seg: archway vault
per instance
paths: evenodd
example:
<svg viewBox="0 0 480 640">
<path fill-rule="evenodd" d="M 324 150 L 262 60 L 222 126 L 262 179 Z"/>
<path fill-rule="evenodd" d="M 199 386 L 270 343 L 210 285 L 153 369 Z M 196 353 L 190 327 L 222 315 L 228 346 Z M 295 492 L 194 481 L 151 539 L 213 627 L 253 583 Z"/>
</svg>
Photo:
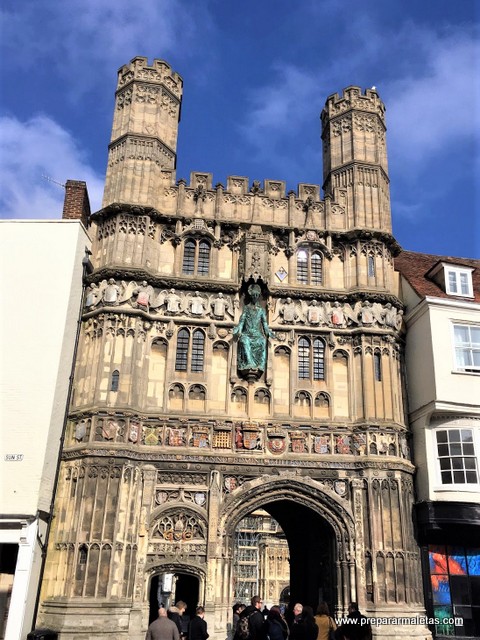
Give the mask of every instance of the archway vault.
<svg viewBox="0 0 480 640">
<path fill-rule="evenodd" d="M 356 548 L 355 523 L 346 490 L 337 494 L 335 490 L 309 477 L 291 473 L 287 475 L 268 475 L 245 482 L 228 494 L 219 512 L 218 533 L 224 559 L 229 563 L 234 556 L 236 547 L 235 531 L 241 521 L 257 510 L 262 509 L 268 512 L 281 526 L 288 542 L 289 554 L 291 596 L 299 601 L 314 607 L 324 600 L 332 607 L 342 609 L 347 601 L 354 598 L 356 591 Z M 341 480 L 342 487 L 346 489 L 346 480 Z M 266 591 L 261 592 L 262 597 L 266 597 Z"/>
<path fill-rule="evenodd" d="M 238 523 L 251 512 L 268 504 L 283 501 L 288 501 L 305 506 L 321 516 L 333 529 L 339 548 L 340 557 L 343 555 L 343 548 L 348 553 L 352 553 L 355 540 L 355 523 L 353 514 L 349 505 L 336 493 L 310 477 L 301 477 L 290 473 L 288 476 L 265 475 L 243 484 L 237 489 L 231 492 L 224 502 L 220 511 L 218 532 L 220 537 L 231 538 Z"/>
</svg>

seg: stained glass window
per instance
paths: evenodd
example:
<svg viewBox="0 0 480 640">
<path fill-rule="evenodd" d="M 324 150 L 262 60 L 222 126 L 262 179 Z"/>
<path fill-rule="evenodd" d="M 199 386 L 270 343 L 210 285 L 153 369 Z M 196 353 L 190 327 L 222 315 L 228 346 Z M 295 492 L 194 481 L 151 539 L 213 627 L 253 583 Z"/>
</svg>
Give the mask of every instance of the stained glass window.
<svg viewBox="0 0 480 640">
<path fill-rule="evenodd" d="M 440 621 L 436 625 L 436 633 L 443 636 L 458 637 L 480 637 L 480 548 L 467 548 L 455 546 L 430 545 L 428 549 L 429 559 L 431 598 L 433 605 L 433 616 Z"/>
</svg>

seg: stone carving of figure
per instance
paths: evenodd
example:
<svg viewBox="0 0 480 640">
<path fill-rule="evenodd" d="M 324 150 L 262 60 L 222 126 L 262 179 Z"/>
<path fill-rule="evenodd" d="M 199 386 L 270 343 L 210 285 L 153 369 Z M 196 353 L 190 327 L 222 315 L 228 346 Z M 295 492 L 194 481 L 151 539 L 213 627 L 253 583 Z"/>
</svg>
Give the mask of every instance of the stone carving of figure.
<svg viewBox="0 0 480 640">
<path fill-rule="evenodd" d="M 119 296 L 120 288 L 116 283 L 116 281 L 112 278 L 110 278 L 106 286 L 103 291 L 103 300 L 105 304 L 112 305 L 117 305 Z"/>
<path fill-rule="evenodd" d="M 402 326 L 403 320 L 404 311 L 403 310 L 399 310 L 396 316 L 395 328 L 398 330 L 400 330 Z"/>
<path fill-rule="evenodd" d="M 97 305 L 101 298 L 101 291 L 96 283 L 91 283 L 87 290 L 87 293 L 85 301 L 85 308 L 89 309 Z"/>
<path fill-rule="evenodd" d="M 217 296 L 213 299 L 211 303 L 212 313 L 213 317 L 220 319 L 224 319 L 227 312 L 230 316 L 232 313 L 229 301 L 224 296 L 222 292 L 219 292 Z"/>
<path fill-rule="evenodd" d="M 283 302 L 281 307 L 279 313 L 282 317 L 282 322 L 286 324 L 291 324 L 295 323 L 298 317 L 297 309 L 295 304 L 290 297 L 287 297 L 285 301 Z"/>
<path fill-rule="evenodd" d="M 206 311 L 206 307 L 205 309 L 206 304 L 205 300 L 198 291 L 195 291 L 193 296 L 190 297 L 189 307 L 191 315 L 199 316 L 203 316 Z"/>
<path fill-rule="evenodd" d="M 330 314 L 331 322 L 333 325 L 342 327 L 346 325 L 346 319 L 342 305 L 337 301 L 333 302 L 333 307 Z"/>
<path fill-rule="evenodd" d="M 147 281 L 142 281 L 141 285 L 134 289 L 133 294 L 136 298 L 136 302 L 138 307 L 148 312 L 149 306 L 150 298 L 153 292 L 153 288 L 148 285 Z"/>
<path fill-rule="evenodd" d="M 362 304 L 360 311 L 360 320 L 363 325 L 372 325 L 374 322 L 374 317 L 371 303 L 366 299 Z"/>
<path fill-rule="evenodd" d="M 308 307 L 307 310 L 307 322 L 312 325 L 319 325 L 322 319 L 321 307 L 320 307 L 318 302 L 315 298 Z"/>
<path fill-rule="evenodd" d="M 174 288 L 171 288 L 165 296 L 166 312 L 172 314 L 176 314 L 180 313 L 181 309 L 181 300 L 180 296 L 176 293 Z"/>
<path fill-rule="evenodd" d="M 385 325 L 396 329 L 397 310 L 391 303 L 387 303 L 384 310 L 383 315 Z"/>
<path fill-rule="evenodd" d="M 238 342 L 237 365 L 238 370 L 247 373 L 260 374 L 264 371 L 266 366 L 267 342 L 267 337 L 275 337 L 275 335 L 268 326 L 265 311 L 259 304 L 259 300 L 261 293 L 260 285 L 255 284 L 251 284 L 248 289 L 251 301 L 244 309 L 240 318 L 239 324 L 233 329 L 233 334 L 238 336 Z"/>
</svg>

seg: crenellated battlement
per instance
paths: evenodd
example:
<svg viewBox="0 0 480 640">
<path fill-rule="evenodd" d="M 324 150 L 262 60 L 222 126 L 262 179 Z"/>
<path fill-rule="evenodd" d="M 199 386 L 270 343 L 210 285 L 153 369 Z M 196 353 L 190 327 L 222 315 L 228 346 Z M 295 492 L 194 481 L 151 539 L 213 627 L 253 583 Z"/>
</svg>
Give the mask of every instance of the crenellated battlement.
<svg viewBox="0 0 480 640">
<path fill-rule="evenodd" d="M 181 98 L 183 87 L 183 79 L 178 73 L 174 72 L 169 64 L 163 60 L 158 59 L 154 59 L 152 65 L 150 66 L 146 57 L 137 56 L 131 60 L 129 64 L 123 66 L 119 69 L 118 74 L 117 92 L 123 89 L 130 83 L 134 81 L 142 81 L 155 84 L 162 84 L 178 98 Z"/>
<path fill-rule="evenodd" d="M 232 175 L 226 177 L 226 187 L 221 183 L 216 183 L 214 187 L 213 173 L 203 172 L 191 172 L 189 182 L 183 179 L 179 179 L 178 183 L 183 185 L 189 189 L 199 190 L 203 189 L 206 191 L 219 190 L 227 192 L 233 195 L 243 196 L 244 195 L 264 197 L 276 200 L 287 199 L 292 197 L 303 200 L 311 199 L 312 203 L 321 201 L 319 184 L 299 183 L 296 191 L 292 190 L 286 193 L 286 182 L 282 180 L 264 179 L 263 182 L 256 180 L 250 181 L 249 177 Z"/>
<path fill-rule="evenodd" d="M 331 119 L 350 110 L 357 110 L 366 111 L 377 114 L 383 121 L 385 118 L 385 113 L 386 109 L 375 88 L 367 89 L 363 94 L 361 88 L 357 86 L 351 86 L 344 89 L 341 96 L 337 93 L 331 95 L 327 98 L 326 103 L 321 115 L 323 126 Z"/>
<path fill-rule="evenodd" d="M 328 97 L 322 113 L 323 185 L 299 183 L 296 191 L 287 191 L 287 181 L 270 179 L 250 181 L 248 177 L 232 175 L 227 177 L 225 185 L 215 183 L 210 172 L 191 172 L 190 182 L 176 177 L 176 151 L 184 80 L 163 60 L 155 59 L 150 64 L 146 57 L 138 56 L 119 69 L 113 122 L 103 203 L 103 207 L 116 203 L 148 206 L 171 215 L 190 215 L 196 217 L 235 219 L 291 226 L 301 225 L 321 229 L 330 228 L 342 231 L 364 227 L 385 232 L 391 232 L 388 174 L 385 137 L 385 108 L 376 90 L 351 86 Z M 325 198 L 320 197 L 323 187 Z"/>
</svg>

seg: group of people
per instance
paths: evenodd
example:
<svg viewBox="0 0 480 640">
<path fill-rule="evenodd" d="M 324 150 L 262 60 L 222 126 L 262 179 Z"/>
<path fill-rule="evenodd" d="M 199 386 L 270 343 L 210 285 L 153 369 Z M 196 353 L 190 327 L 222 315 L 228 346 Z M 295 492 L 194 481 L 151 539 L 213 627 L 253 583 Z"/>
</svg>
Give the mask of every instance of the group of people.
<svg viewBox="0 0 480 640">
<path fill-rule="evenodd" d="M 182 622 L 182 617 L 187 608 L 186 602 L 180 600 L 173 606 L 168 609 L 162 606 L 158 611 L 158 617 L 148 628 L 145 640 L 207 640 L 209 636 L 207 629 L 207 624 L 204 619 L 205 611 L 201 605 L 196 608 L 195 615 L 189 622 L 187 631 L 185 631 Z"/>
<path fill-rule="evenodd" d="M 330 615 L 327 603 L 323 602 L 319 604 L 315 616 L 311 607 L 297 602 L 292 609 L 288 609 L 284 615 L 280 606 L 273 606 L 268 610 L 262 607 L 263 602 L 259 596 L 254 596 L 251 600 L 251 604 L 246 607 L 238 602 L 233 608 L 233 617 L 232 636 L 233 640 L 361 640 L 370 640 L 372 636 L 371 626 L 359 611 L 357 603 L 352 602 L 349 606 L 347 619 L 338 627 L 335 621 Z"/>
<path fill-rule="evenodd" d="M 284 615 L 280 606 L 273 606 L 268 610 L 265 606 L 262 610 L 263 600 L 257 595 L 252 598 L 249 606 L 238 603 L 233 606 L 232 640 L 371 640 L 372 634 L 371 626 L 359 611 L 357 603 L 353 602 L 349 605 L 347 618 L 339 627 L 330 615 L 328 605 L 324 602 L 320 603 L 315 616 L 310 606 L 296 603 L 292 610 L 287 610 Z M 148 628 L 145 640 L 207 640 L 209 636 L 204 618 L 205 612 L 201 605 L 196 608 L 195 615 L 189 622 L 187 632 L 182 625 L 182 617 L 187 607 L 185 602 L 179 601 L 168 609 L 161 607 L 158 612 L 159 616 Z"/>
</svg>

